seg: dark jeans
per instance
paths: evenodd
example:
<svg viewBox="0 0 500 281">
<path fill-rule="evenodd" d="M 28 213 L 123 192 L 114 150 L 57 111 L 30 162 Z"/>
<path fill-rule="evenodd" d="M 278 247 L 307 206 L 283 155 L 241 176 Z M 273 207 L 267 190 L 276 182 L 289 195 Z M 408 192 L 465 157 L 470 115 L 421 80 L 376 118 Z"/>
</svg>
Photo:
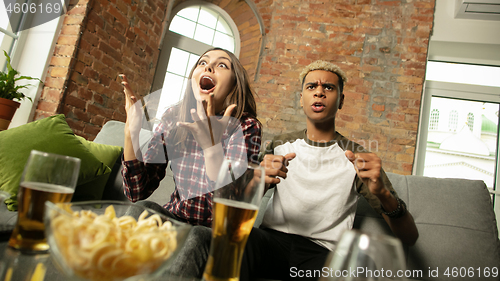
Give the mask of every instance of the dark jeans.
<svg viewBox="0 0 500 281">
<path fill-rule="evenodd" d="M 189 234 L 183 247 L 175 259 L 169 267 L 167 273 L 171 275 L 178 276 L 189 279 L 201 279 L 208 259 L 211 240 L 212 233 L 211 228 L 203 226 L 193 226 Z"/>
<path fill-rule="evenodd" d="M 260 278 L 283 280 L 317 280 L 319 276 L 317 270 L 321 270 L 325 263 L 327 257 L 330 252 L 329 250 L 299 235 L 289 234 L 269 229 L 253 228 L 246 245 L 242 263 L 240 280 L 245 281 Z M 211 239 L 211 228 L 200 226 L 194 226 L 191 231 L 185 244 L 181 252 L 173 263 L 169 270 L 169 274 L 190 278 L 201 278 L 208 258 Z M 316 276 L 308 277 L 307 273 L 314 274 L 316 269 Z"/>
<path fill-rule="evenodd" d="M 325 264 L 326 259 L 330 251 L 306 238 L 298 235 L 285 233 L 270 229 L 253 228 L 248 240 L 243 257 L 240 280 L 244 281 L 259 278 L 283 280 L 316 280 L 320 277 L 319 272 Z"/>
<path fill-rule="evenodd" d="M 201 278 L 208 258 L 212 232 L 210 228 L 203 226 L 193 226 L 185 242 L 183 247 L 167 270 L 167 274 L 171 275 L 183 277 L 183 280 L 195 279 L 199 279 Z M 168 217 L 178 221 L 185 222 L 155 202 L 145 200 L 134 203 L 149 208 Z"/>
</svg>

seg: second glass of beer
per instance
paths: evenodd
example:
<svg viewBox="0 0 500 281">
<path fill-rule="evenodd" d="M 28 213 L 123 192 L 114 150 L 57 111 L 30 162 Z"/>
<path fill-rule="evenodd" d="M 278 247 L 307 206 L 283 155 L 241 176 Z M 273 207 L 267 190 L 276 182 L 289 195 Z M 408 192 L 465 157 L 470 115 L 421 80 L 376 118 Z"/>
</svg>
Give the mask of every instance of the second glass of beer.
<svg viewBox="0 0 500 281">
<path fill-rule="evenodd" d="M 242 161 L 224 160 L 216 182 L 216 189 L 214 192 L 214 199 L 212 229 L 212 238 L 208 261 L 203 275 L 203 279 L 209 281 L 219 281 L 228 280 L 235 281 L 239 280 L 241 263 L 246 243 L 249 235 L 254 224 L 263 194 L 264 188 L 264 169 L 258 165 Z"/>
<path fill-rule="evenodd" d="M 55 203 L 64 202 L 69 202 L 72 198 L 77 183 L 81 161 L 77 158 L 32 150 L 24 169 L 20 182 L 18 193 L 18 216 L 16 225 L 9 240 L 9 246 L 24 252 L 39 252 L 47 251 L 49 247 L 46 241 L 44 223 L 43 219 L 44 217 L 45 201 L 50 201 Z"/>
</svg>

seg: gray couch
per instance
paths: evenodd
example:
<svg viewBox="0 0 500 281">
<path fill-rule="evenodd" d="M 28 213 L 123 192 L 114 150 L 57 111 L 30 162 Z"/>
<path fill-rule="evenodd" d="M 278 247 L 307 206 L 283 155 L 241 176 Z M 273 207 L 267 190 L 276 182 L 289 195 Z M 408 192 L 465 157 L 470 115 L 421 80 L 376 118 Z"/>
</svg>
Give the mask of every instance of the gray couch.
<svg viewBox="0 0 500 281">
<path fill-rule="evenodd" d="M 425 280 L 460 280 L 460 274 L 474 274 L 474 277 L 464 277 L 468 280 L 500 280 L 500 274 L 495 278 L 491 277 L 492 269 L 500 270 L 500 243 L 495 216 L 490 195 L 483 181 L 477 181 L 458 179 L 441 179 L 416 176 L 406 176 L 388 173 L 390 179 L 399 195 L 406 203 L 415 220 L 420 236 L 415 246 L 404 247 L 407 263 L 407 269 L 411 271 L 412 279 Z M 370 208 L 366 201 L 361 198 L 358 205 L 354 227 L 368 233 L 392 235 L 384 220 Z M 123 146 L 123 122 L 109 121 L 104 126 L 94 141 L 99 143 Z M 121 184 L 121 164 L 118 160 L 108 181 L 102 199 L 128 200 L 123 194 Z M 174 188 L 172 174 L 168 173 L 158 189 L 148 200 L 162 204 L 168 201 Z M 15 217 L 12 213 L 6 214 L 5 206 L 1 206 L 0 224 L 15 224 Z M 272 193 L 268 192 L 264 198 L 261 209 L 266 205 Z M 150 132 L 145 131 L 141 143 L 145 144 Z M 259 212 L 256 225 L 260 224 L 263 212 Z M 490 277 L 485 277 L 486 271 L 490 271 Z M 458 277 L 453 277 L 454 273 L 458 273 Z M 446 275 L 447 268 L 450 275 Z"/>
<path fill-rule="evenodd" d="M 468 280 L 500 280 L 500 272 L 496 278 L 484 277 L 484 272 L 495 268 L 500 271 L 500 243 L 495 216 L 490 195 L 484 182 L 460 179 L 441 179 L 416 176 L 405 176 L 392 173 L 387 174 L 399 195 L 406 203 L 415 220 L 420 236 L 415 246 L 404 246 L 407 263 L 407 269 L 412 271 L 412 279 L 427 280 L 455 280 L 460 279 L 460 270 L 473 268 L 475 274 L 473 278 L 467 277 Z M 364 199 L 360 199 L 358 205 L 354 227 L 368 233 L 393 235 L 385 222 L 368 204 Z M 95 139 L 94 142 L 123 146 L 123 138 L 117 137 L 123 135 L 123 123 L 109 120 Z M 174 187 L 172 174 L 168 173 L 166 178 L 161 182 L 161 187 L 148 199 L 161 204 L 166 203 Z M 121 177 L 118 173 L 113 185 L 106 188 L 105 196 L 111 196 L 122 195 L 121 184 Z M 272 191 L 265 195 L 262 204 L 261 209 L 266 206 Z M 260 224 L 264 212 L 260 212 L 255 225 Z M 149 132 L 144 132 L 141 143 L 145 143 Z M 454 271 L 458 272 L 458 277 L 453 277 Z M 450 275 L 445 275 L 448 268 Z M 478 270 L 482 272 L 478 278 Z"/>
</svg>

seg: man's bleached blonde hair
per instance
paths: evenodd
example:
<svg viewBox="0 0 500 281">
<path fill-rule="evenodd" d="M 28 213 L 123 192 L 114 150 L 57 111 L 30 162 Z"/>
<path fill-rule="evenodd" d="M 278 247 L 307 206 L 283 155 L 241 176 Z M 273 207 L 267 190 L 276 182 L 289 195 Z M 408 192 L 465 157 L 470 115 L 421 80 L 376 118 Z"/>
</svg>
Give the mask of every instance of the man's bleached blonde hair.
<svg viewBox="0 0 500 281">
<path fill-rule="evenodd" d="M 340 67 L 330 62 L 321 60 L 318 60 L 314 62 L 305 67 L 302 71 L 299 76 L 301 83 L 302 88 L 304 83 L 305 78 L 309 72 L 317 70 L 323 70 L 331 72 L 336 74 L 339 78 L 339 90 L 341 95 L 343 91 L 344 84 L 347 83 L 347 79 L 346 75 L 340 68 Z"/>
</svg>

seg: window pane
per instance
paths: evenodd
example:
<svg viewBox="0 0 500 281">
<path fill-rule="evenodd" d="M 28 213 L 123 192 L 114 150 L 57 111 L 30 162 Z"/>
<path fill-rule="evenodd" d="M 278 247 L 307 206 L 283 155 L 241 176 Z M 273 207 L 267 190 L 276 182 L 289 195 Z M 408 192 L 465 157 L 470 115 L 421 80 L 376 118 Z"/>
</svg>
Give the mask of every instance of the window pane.
<svg viewBox="0 0 500 281">
<path fill-rule="evenodd" d="M 0 5 L 0 27 L 7 30 L 8 28 L 9 20 L 7 12 L 5 8 L 5 5 Z"/>
<path fill-rule="evenodd" d="M 185 75 L 187 66 L 189 59 L 189 52 L 184 51 L 176 48 L 172 48 L 167 68 L 167 72 L 170 72 L 178 75 L 183 76 Z"/>
<path fill-rule="evenodd" d="M 232 36 L 233 34 L 230 27 L 229 26 L 226 22 L 222 17 L 219 17 L 219 21 L 218 19 L 216 30 L 218 31 L 226 34 Z"/>
<path fill-rule="evenodd" d="M 195 54 L 189 54 L 189 61 L 186 70 L 185 77 L 189 77 L 190 72 L 194 65 L 196 63 L 200 56 L 199 56 Z"/>
<path fill-rule="evenodd" d="M 217 13 L 211 10 L 205 9 L 207 8 L 202 7 L 199 14 L 198 23 L 211 28 L 214 29 L 216 28 L 217 20 L 218 16 Z"/>
<path fill-rule="evenodd" d="M 449 122 L 449 130 L 451 131 L 455 131 L 457 130 L 458 120 L 458 112 L 456 110 L 452 110 L 450 113 Z"/>
<path fill-rule="evenodd" d="M 205 44 L 226 49 L 234 53 L 235 44 L 232 30 L 225 20 L 221 17 L 219 13 L 206 7 L 197 6 L 183 9 L 177 13 L 172 20 L 169 29 L 171 31 L 196 40 Z"/>
<path fill-rule="evenodd" d="M 185 91 L 188 81 L 187 77 L 188 77 L 193 65 L 195 64 L 199 57 L 199 55 L 190 53 L 177 48 L 172 48 L 166 74 L 161 92 L 161 96 L 158 107 L 156 118 L 160 118 L 166 109 L 175 104 L 181 100 Z"/>
<path fill-rule="evenodd" d="M 429 130 L 436 130 L 438 129 L 439 121 L 439 110 L 435 109 L 433 109 L 430 115 Z"/>
<path fill-rule="evenodd" d="M 1 32 L 0 33 L 0 51 L 1 49 L 0 56 L 0 70 L 4 70 L 5 67 L 6 69 L 6 59 L 4 55 L 3 50 L 4 50 L 12 57 L 11 50 L 12 52 L 12 47 L 15 41 L 13 38 Z"/>
<path fill-rule="evenodd" d="M 184 77 L 172 73 L 166 72 L 165 78 L 158 107 L 156 118 L 160 119 L 165 110 L 180 100 L 180 94 L 183 87 Z"/>
<path fill-rule="evenodd" d="M 22 4 L 30 2 L 27 0 L 19 0 L 15 1 L 4 1 L 5 4 L 11 3 L 15 3 L 19 4 L 18 8 L 20 8 L 19 13 L 14 12 L 10 14 L 10 18 L 9 19 L 7 11 L 0 13 L 0 15 L 5 19 L 1 20 L 2 24 L 1 27 L 12 32 L 16 35 L 20 30 L 21 32 L 21 23 L 23 19 L 26 16 L 30 15 L 30 13 L 23 12 L 22 8 L 24 7 L 25 11 L 28 6 Z M 3 23 L 6 19 L 8 22 L 8 24 Z M 14 5 L 10 7 L 15 10 Z M 1 8 L 5 9 L 5 5 Z"/>
<path fill-rule="evenodd" d="M 16 39 L 15 39 L 10 35 L 5 34 L 4 32 L 0 31 L 0 70 L 4 70 L 6 66 L 6 59 L 3 53 L 4 50 L 12 57 L 11 51 Z M 5 6 L 0 4 L 0 27 L 8 32 L 12 32 L 12 30 L 8 16 Z M 19 24 L 22 17 L 18 16 L 16 20 L 12 19 L 15 27 L 17 28 Z M 22 15 L 22 13 L 19 14 Z"/>
<path fill-rule="evenodd" d="M 467 119 L 467 124 L 470 130 L 473 131 L 474 121 L 474 115 L 473 113 L 469 113 Z"/>
<path fill-rule="evenodd" d="M 426 73 L 426 80 L 430 80 L 437 81 L 457 83 L 489 86 L 500 87 L 500 71 L 500 67 L 495 67 L 476 65 L 472 65 L 442 62 L 428 61 Z"/>
<path fill-rule="evenodd" d="M 177 15 L 195 22 L 198 20 L 198 16 L 200 8 L 200 6 L 194 6 L 196 7 L 191 7 L 185 8 L 178 12 Z"/>
<path fill-rule="evenodd" d="M 183 35 L 190 38 L 193 38 L 194 32 L 196 25 L 196 23 L 192 21 L 182 18 L 176 15 L 173 19 L 170 25 L 169 30 L 176 33 Z"/>
<path fill-rule="evenodd" d="M 172 32 L 188 37 L 197 41 L 191 43 L 205 46 L 201 43 L 224 48 L 234 53 L 235 44 L 230 27 L 220 15 L 218 11 L 214 11 L 209 8 L 198 5 L 183 9 L 174 16 L 168 30 Z M 160 118 L 166 108 L 175 104 L 181 100 L 184 94 L 186 88 L 190 82 L 188 78 L 191 70 L 199 58 L 200 54 L 190 53 L 180 49 L 172 48 L 169 58 L 169 62 L 166 69 L 161 70 L 165 75 L 161 92 L 161 98 L 158 107 L 157 118 Z M 216 29 L 220 30 L 217 33 Z"/>
<path fill-rule="evenodd" d="M 196 40 L 204 43 L 209 45 L 213 45 L 212 44 L 214 37 L 214 30 L 204 26 L 198 24 L 196 28 L 196 30 L 194 38 Z"/>
<path fill-rule="evenodd" d="M 186 89 L 187 84 L 189 80 L 190 79 L 184 78 L 183 79 L 182 88 L 180 92 L 179 93 L 178 100 L 180 101 L 184 96 Z"/>
<path fill-rule="evenodd" d="M 443 178 L 462 178 L 483 180 L 490 189 L 494 186 L 494 180 L 496 159 L 499 104 L 437 97 L 431 97 L 431 112 L 425 160 L 424 176 Z M 447 125 L 457 123 L 456 131 L 450 130 Z M 433 122 L 436 126 L 434 130 L 430 129 Z"/>
<path fill-rule="evenodd" d="M 218 47 L 220 47 L 228 50 L 234 53 L 234 38 L 225 34 L 218 32 L 216 32 L 213 46 Z"/>
</svg>

